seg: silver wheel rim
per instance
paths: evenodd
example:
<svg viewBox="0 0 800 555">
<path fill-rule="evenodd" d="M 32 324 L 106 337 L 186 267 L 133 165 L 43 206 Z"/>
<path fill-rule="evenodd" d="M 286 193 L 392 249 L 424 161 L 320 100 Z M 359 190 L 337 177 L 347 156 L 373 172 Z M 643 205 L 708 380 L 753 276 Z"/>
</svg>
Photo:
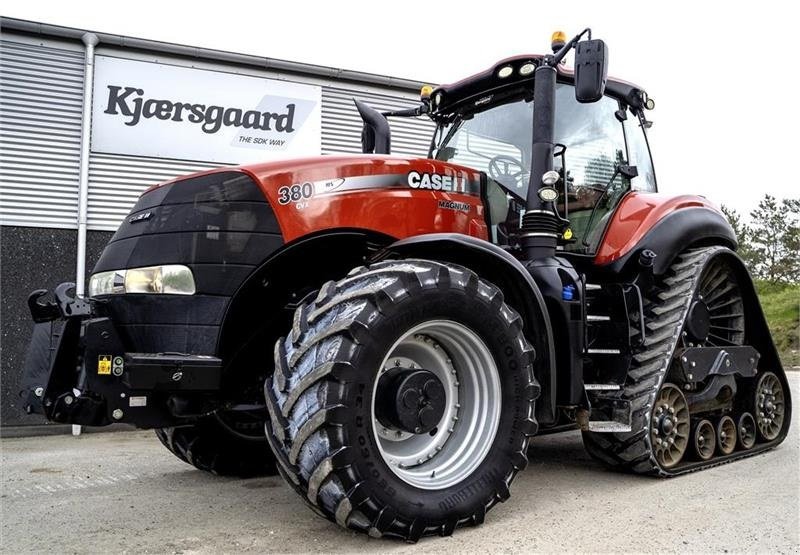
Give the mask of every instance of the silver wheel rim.
<svg viewBox="0 0 800 555">
<path fill-rule="evenodd" d="M 475 471 L 488 455 L 499 425 L 501 405 L 501 389 L 499 371 L 488 347 L 476 333 L 462 324 L 447 320 L 434 320 L 419 324 L 402 335 L 389 350 L 378 371 L 382 373 L 396 366 L 425 369 L 435 374 L 445 387 L 446 409 L 435 429 L 425 434 L 413 434 L 385 428 L 377 419 L 375 407 L 378 382 L 377 376 L 373 387 L 371 411 L 374 435 L 381 456 L 392 472 L 404 481 L 421 489 L 434 490 L 446 488 L 462 481 Z"/>
</svg>

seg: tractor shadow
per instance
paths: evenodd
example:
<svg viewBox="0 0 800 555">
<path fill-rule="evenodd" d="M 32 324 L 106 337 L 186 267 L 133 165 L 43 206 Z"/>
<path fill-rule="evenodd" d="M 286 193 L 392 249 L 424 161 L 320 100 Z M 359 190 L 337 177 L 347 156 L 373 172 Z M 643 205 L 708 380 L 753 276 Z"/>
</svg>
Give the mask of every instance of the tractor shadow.
<svg viewBox="0 0 800 555">
<path fill-rule="evenodd" d="M 470 551 L 486 534 L 503 534 L 504 527 L 550 518 L 582 496 L 612 492 L 621 487 L 646 487 L 654 481 L 610 471 L 589 457 L 583 447 L 580 433 L 575 431 L 534 438 L 528 453 L 530 461 L 527 469 L 518 475 L 512 487 L 512 499 L 495 507 L 484 526 L 461 528 L 450 538 L 428 537 L 413 545 L 398 540 L 369 538 L 365 535 L 344 531 L 337 525 L 315 515 L 279 476 L 256 478 L 243 480 L 217 477 L 176 464 L 169 471 L 151 476 L 147 479 L 146 492 L 135 493 L 138 503 L 125 504 L 117 519 L 121 536 L 144 550 L 180 552 L 193 551 L 277 552 L 290 553 L 375 551 L 389 553 L 452 550 L 456 552 Z M 190 518 L 175 519 L 171 514 L 178 507 L 191 507 Z M 153 519 L 137 520 L 133 512 L 153 515 Z"/>
</svg>

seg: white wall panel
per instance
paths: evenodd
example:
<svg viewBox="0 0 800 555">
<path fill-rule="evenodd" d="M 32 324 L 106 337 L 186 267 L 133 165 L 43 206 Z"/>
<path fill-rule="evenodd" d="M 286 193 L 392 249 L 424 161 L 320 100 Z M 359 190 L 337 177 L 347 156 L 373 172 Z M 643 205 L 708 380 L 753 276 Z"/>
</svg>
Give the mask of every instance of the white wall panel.
<svg viewBox="0 0 800 555">
<path fill-rule="evenodd" d="M 82 95 L 83 91 L 83 55 L 79 52 L 40 45 L 19 43 L 4 37 L 0 41 L 0 222 L 4 225 L 18 225 L 42 227 L 77 228 L 77 214 Z"/>
</svg>

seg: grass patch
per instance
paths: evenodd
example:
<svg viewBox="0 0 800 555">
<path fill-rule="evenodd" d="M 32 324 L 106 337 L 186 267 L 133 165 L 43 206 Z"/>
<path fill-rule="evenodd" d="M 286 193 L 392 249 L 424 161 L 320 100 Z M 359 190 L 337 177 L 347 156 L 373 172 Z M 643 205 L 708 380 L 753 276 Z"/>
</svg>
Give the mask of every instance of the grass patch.
<svg viewBox="0 0 800 555">
<path fill-rule="evenodd" d="M 772 336 L 775 342 L 785 367 L 800 366 L 800 284 L 773 284 L 763 281 L 756 281 L 756 287 L 762 307 L 765 313 Z"/>
</svg>

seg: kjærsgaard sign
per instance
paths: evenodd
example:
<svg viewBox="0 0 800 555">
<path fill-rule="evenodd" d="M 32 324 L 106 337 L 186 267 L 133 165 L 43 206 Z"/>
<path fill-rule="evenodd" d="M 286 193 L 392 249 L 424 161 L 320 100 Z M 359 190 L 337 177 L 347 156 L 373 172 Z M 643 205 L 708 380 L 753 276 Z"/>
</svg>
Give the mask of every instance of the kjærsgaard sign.
<svg viewBox="0 0 800 555">
<path fill-rule="evenodd" d="M 232 163 L 247 163 L 298 156 L 317 155 L 321 153 L 321 87 L 242 75 L 101 56 L 96 56 L 95 68 L 92 126 L 92 150 L 97 152 Z"/>
</svg>

